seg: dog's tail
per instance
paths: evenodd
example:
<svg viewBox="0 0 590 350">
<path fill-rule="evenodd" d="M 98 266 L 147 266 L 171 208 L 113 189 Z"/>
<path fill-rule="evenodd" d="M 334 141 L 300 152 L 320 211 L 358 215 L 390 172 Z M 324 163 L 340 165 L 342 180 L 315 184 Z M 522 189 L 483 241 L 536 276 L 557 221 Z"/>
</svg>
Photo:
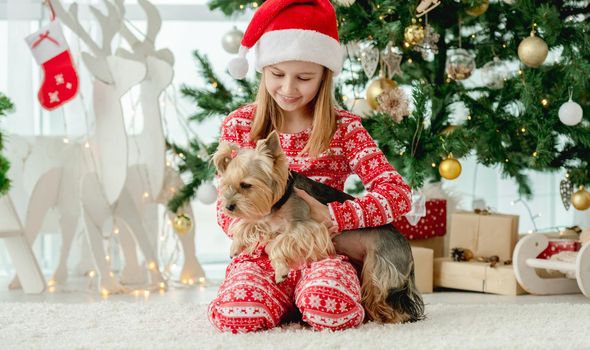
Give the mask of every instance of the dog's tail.
<svg viewBox="0 0 590 350">
<path fill-rule="evenodd" d="M 423 300 L 415 285 L 414 264 L 410 254 L 410 261 L 405 267 L 406 272 L 400 271 L 403 267 L 393 263 L 391 257 L 385 257 L 380 254 L 378 249 L 368 249 L 364 262 L 362 272 L 362 288 L 363 304 L 369 316 L 375 321 L 385 323 L 392 323 L 415 322 L 424 319 L 424 305 Z"/>
</svg>

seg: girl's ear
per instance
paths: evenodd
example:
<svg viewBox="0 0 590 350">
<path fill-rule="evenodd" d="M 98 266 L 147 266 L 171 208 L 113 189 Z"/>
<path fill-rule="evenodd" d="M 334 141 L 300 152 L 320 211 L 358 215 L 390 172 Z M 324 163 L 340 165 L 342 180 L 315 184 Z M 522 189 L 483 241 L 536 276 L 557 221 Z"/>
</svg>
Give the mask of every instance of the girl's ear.
<svg viewBox="0 0 590 350">
<path fill-rule="evenodd" d="M 235 156 L 238 150 L 238 146 L 232 143 L 228 142 L 221 142 L 218 147 L 217 150 L 213 156 L 213 162 L 219 174 L 223 174 L 231 161 Z"/>
</svg>

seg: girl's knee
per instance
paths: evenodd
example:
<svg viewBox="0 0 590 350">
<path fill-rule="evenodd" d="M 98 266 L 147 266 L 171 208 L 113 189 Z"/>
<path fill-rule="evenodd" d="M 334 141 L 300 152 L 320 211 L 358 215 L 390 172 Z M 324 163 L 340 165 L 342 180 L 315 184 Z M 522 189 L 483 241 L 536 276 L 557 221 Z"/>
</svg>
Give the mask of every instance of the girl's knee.
<svg viewBox="0 0 590 350">
<path fill-rule="evenodd" d="M 221 332 L 244 333 L 270 329 L 275 327 L 276 325 L 272 318 L 265 309 L 263 305 L 236 306 L 235 303 L 224 303 L 217 298 L 209 304 L 208 311 L 208 318 L 212 325 Z"/>
<path fill-rule="evenodd" d="M 335 330 L 341 330 L 358 326 L 363 322 L 365 313 L 359 299 L 355 298 L 336 290 L 330 290 L 324 287 L 321 292 L 312 288 L 307 288 L 300 293 L 297 299 L 296 304 L 302 315 L 302 319 L 311 326 L 315 330 L 322 330 L 326 329 Z"/>
</svg>

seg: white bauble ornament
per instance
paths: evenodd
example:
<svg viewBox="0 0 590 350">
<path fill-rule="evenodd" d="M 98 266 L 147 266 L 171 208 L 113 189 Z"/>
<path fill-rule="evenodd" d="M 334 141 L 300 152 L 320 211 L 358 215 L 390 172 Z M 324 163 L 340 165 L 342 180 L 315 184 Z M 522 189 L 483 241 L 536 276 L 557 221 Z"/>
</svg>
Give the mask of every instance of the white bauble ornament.
<svg viewBox="0 0 590 350">
<path fill-rule="evenodd" d="M 356 115 L 361 116 L 359 117 L 364 118 L 370 115 L 373 111 L 366 99 L 362 98 L 358 98 L 350 99 L 347 107 L 350 111 Z"/>
<path fill-rule="evenodd" d="M 583 115 L 583 111 L 580 105 L 573 101 L 570 97 L 569 101 L 561 105 L 558 112 L 559 118 L 562 123 L 569 126 L 574 126 L 581 122 Z"/>
<path fill-rule="evenodd" d="M 217 196 L 217 190 L 213 184 L 206 182 L 208 183 L 202 183 L 197 190 L 196 195 L 197 199 L 202 203 L 206 205 L 212 204 L 216 202 Z"/>
<path fill-rule="evenodd" d="M 356 0 L 334 0 L 334 3 L 341 6 L 348 7 L 354 4 Z"/>
<path fill-rule="evenodd" d="M 244 33 L 238 29 L 234 25 L 233 29 L 226 33 L 222 38 L 222 46 L 227 53 L 233 54 L 237 54 L 239 50 Z"/>
</svg>

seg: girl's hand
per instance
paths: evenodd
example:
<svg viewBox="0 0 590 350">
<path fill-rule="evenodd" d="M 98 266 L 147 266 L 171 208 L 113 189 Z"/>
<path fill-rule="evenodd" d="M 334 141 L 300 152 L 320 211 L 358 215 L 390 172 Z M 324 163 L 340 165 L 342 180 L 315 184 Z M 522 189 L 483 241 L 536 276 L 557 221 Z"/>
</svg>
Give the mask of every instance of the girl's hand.
<svg viewBox="0 0 590 350">
<path fill-rule="evenodd" d="M 294 189 L 296 194 L 304 200 L 310 207 L 310 213 L 313 220 L 321 224 L 324 224 L 327 228 L 332 237 L 333 237 L 340 233 L 337 230 L 337 226 L 333 225 L 330 214 L 328 206 L 323 204 L 303 190 L 296 187 Z"/>
</svg>

